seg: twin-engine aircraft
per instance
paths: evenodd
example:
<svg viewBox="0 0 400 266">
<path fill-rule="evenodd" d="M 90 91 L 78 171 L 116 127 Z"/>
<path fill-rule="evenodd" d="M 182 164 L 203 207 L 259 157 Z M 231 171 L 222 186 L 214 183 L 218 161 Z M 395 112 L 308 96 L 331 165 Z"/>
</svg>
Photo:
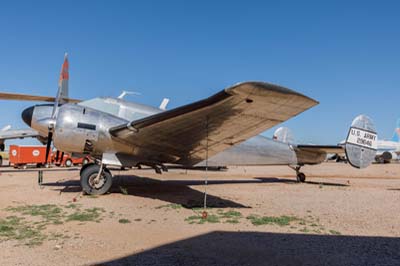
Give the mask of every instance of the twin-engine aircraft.
<svg viewBox="0 0 400 266">
<path fill-rule="evenodd" d="M 172 164 L 186 167 L 206 163 L 246 165 L 289 165 L 296 170 L 298 180 L 304 182 L 306 177 L 300 170 L 301 166 L 308 164 L 318 164 L 325 160 L 327 153 L 346 152 L 351 165 L 358 168 L 363 168 L 369 165 L 375 157 L 377 136 L 374 125 L 368 117 L 362 116 L 355 119 L 349 132 L 346 144 L 342 146 L 327 146 L 297 145 L 277 140 L 272 140 L 257 135 L 315 106 L 318 102 L 308 97 L 284 87 L 263 82 L 244 82 L 225 89 L 208 98 L 193 103 L 169 110 L 126 101 L 122 98 L 97 98 L 85 101 L 70 99 L 68 93 L 68 60 L 65 56 L 56 97 L 48 97 L 7 93 L 0 93 L 1 99 L 35 100 L 52 102 L 52 104 L 35 105 L 22 111 L 22 119 L 41 136 L 47 138 L 47 155 L 50 150 L 52 140 L 57 149 L 69 153 L 90 155 L 96 159 L 95 163 L 84 165 L 80 172 L 82 189 L 89 194 L 105 194 L 112 186 L 112 175 L 108 166 L 130 167 L 141 165 L 151 166 L 158 172 L 167 171 L 167 166 Z"/>
</svg>

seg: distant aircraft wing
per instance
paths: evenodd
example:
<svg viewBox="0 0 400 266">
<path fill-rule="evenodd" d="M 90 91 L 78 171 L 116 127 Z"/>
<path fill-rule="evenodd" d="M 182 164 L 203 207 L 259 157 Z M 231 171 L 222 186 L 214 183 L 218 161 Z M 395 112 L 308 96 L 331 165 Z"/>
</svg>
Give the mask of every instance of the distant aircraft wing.
<svg viewBox="0 0 400 266">
<path fill-rule="evenodd" d="M 125 124 L 111 128 L 110 134 L 121 141 L 133 146 L 135 155 L 140 159 L 150 161 L 174 163 L 186 165 L 193 165 L 204 160 L 207 152 L 210 157 L 232 146 L 242 142 L 293 117 L 318 104 L 315 100 L 283 87 L 263 82 L 245 82 L 226 89 L 206 99 Z"/>
<path fill-rule="evenodd" d="M 0 99 L 3 100 L 9 100 L 28 101 L 38 101 L 53 102 L 55 101 L 55 97 L 41 96 L 34 95 L 22 94 L 14 93 L 0 92 Z M 68 98 L 67 98 L 62 99 L 66 102 L 71 103 L 76 103 L 81 102 L 80 100 Z"/>
<path fill-rule="evenodd" d="M 36 131 L 32 129 L 18 129 L 14 130 L 0 131 L 0 140 L 15 139 L 22 138 L 35 137 L 39 136 L 39 133 Z"/>
</svg>

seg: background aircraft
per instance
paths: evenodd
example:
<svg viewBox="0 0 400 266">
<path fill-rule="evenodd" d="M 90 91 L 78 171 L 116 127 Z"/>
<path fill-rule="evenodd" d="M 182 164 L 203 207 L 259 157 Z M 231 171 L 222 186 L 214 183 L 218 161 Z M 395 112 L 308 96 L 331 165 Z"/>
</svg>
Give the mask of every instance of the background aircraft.
<svg viewBox="0 0 400 266">
<path fill-rule="evenodd" d="M 374 126 L 369 118 L 361 116 L 354 120 L 345 146 L 324 146 L 294 145 L 255 136 L 301 113 L 318 104 L 315 100 L 284 87 L 263 82 L 244 82 L 225 89 L 206 99 L 170 110 L 143 105 L 109 97 L 97 98 L 81 102 L 68 98 L 68 61 L 65 57 L 60 76 L 58 92 L 56 98 L 27 95 L 19 95 L 19 100 L 31 100 L 36 97 L 55 103 L 29 107 L 22 112 L 22 119 L 43 137 L 47 137 L 47 156 L 50 151 L 52 141 L 58 150 L 78 154 L 89 154 L 96 159 L 96 163 L 88 164 L 81 168 L 81 186 L 87 194 L 105 194 L 112 186 L 112 176 L 107 166 L 119 166 L 127 167 L 141 165 L 151 166 L 158 172 L 167 170 L 167 164 L 186 166 L 192 166 L 215 159 L 218 154 L 224 151 L 238 153 L 242 156 L 236 163 L 269 165 L 271 156 L 275 158 L 273 164 L 283 164 L 293 166 L 300 181 L 304 181 L 305 175 L 299 171 L 302 165 L 319 163 L 321 157 L 326 155 L 327 150 L 336 149 L 345 150 L 350 162 L 354 167 L 363 168 L 369 165 L 376 155 L 376 135 Z M 2 93 L 0 99 L 15 99 L 15 94 Z M 264 158 L 263 162 L 255 160 Z"/>
<path fill-rule="evenodd" d="M 20 139 L 30 137 L 35 137 L 39 139 L 40 140 L 44 141 L 38 133 L 37 131 L 30 128 L 24 129 L 20 129 L 10 130 L 11 126 L 9 125 L 7 126 L 6 126 L 0 130 L 0 151 L 4 151 L 5 149 L 5 140 L 14 139 Z"/>
<path fill-rule="evenodd" d="M 400 118 L 397 122 L 394 134 L 392 140 L 388 141 L 389 140 L 379 140 L 378 143 L 377 153 L 376 157 L 376 161 L 380 163 L 388 163 L 392 160 L 397 160 L 399 155 L 400 155 Z"/>
</svg>

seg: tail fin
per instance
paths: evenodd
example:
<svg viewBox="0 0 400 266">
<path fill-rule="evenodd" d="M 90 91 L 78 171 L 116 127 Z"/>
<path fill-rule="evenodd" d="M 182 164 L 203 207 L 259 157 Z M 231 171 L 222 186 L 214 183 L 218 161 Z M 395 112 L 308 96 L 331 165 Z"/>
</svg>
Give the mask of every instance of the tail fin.
<svg viewBox="0 0 400 266">
<path fill-rule="evenodd" d="M 400 142 L 400 119 L 398 119 L 395 130 L 392 140 L 392 141 L 396 142 Z"/>
<path fill-rule="evenodd" d="M 65 99 L 68 99 L 69 97 L 69 88 L 68 84 L 69 80 L 69 66 L 68 57 L 67 53 L 65 53 L 64 60 L 61 70 L 58 87 L 58 91 L 57 98 L 59 98 L 59 102 L 60 104 L 65 103 Z"/>
<path fill-rule="evenodd" d="M 57 95 L 54 102 L 54 105 L 51 118 L 55 119 L 57 115 L 57 111 L 60 104 L 62 104 L 66 103 L 69 95 L 68 88 L 69 74 L 68 67 L 69 69 L 68 57 L 67 53 L 65 53 L 64 60 L 61 70 L 58 87 Z"/>
<path fill-rule="evenodd" d="M 289 128 L 285 127 L 281 127 L 277 129 L 274 134 L 273 137 L 274 140 L 286 143 L 293 144 L 294 142 L 294 136 L 292 132 Z"/>
<path fill-rule="evenodd" d="M 0 131 L 4 132 L 9 130 L 10 128 L 11 130 L 11 125 L 7 125 L 3 127 Z"/>
</svg>

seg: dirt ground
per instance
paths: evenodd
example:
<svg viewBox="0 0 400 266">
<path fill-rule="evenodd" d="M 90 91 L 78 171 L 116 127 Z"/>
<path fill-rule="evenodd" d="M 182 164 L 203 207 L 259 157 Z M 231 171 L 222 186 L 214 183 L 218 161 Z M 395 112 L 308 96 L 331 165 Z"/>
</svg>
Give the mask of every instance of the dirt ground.
<svg viewBox="0 0 400 266">
<path fill-rule="evenodd" d="M 304 167 L 308 182 L 301 184 L 295 182 L 294 171 L 286 167 L 234 167 L 222 172 L 208 171 L 207 201 L 209 206 L 207 219 L 201 219 L 204 194 L 204 172 L 175 169 L 159 176 L 150 170 L 111 171 L 116 176 L 111 193 L 100 197 L 82 196 L 79 184 L 79 168 L 50 169 L 44 172 L 43 187 L 37 185 L 37 169 L 17 170 L 5 167 L 0 168 L 0 221 L 0 265 L 400 265 L 400 164 L 374 165 L 365 170 L 356 170 L 345 164 L 328 163 L 318 166 Z M 14 222 L 20 226 L 15 230 Z"/>
</svg>

